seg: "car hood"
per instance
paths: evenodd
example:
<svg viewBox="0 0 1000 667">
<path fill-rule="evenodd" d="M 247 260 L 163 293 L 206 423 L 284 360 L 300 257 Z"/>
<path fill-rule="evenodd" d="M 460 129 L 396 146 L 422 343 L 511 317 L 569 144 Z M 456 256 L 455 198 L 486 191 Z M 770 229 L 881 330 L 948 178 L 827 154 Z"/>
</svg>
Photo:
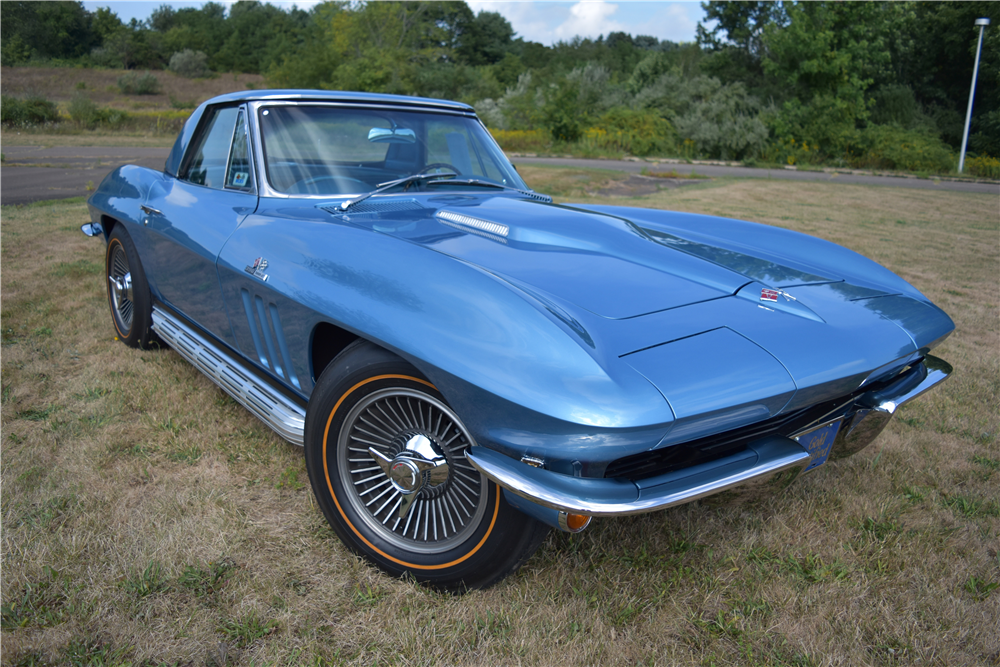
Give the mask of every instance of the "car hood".
<svg viewBox="0 0 1000 667">
<path fill-rule="evenodd" d="M 841 276 L 727 247 L 721 238 L 715 243 L 696 240 L 644 226 L 627 218 L 578 208 L 505 197 L 462 197 L 452 196 L 412 202 L 410 211 L 397 198 L 394 211 L 379 210 L 380 201 L 351 212 L 348 219 L 406 239 L 486 270 L 532 294 L 555 298 L 607 319 L 627 319 L 732 295 L 751 282 L 777 287 L 817 284 L 841 281 Z"/>
<path fill-rule="evenodd" d="M 481 197 L 451 195 L 404 201 L 397 198 L 350 210 L 349 221 L 413 242 L 486 271 L 534 298 L 587 348 L 619 358 L 656 385 L 680 419 L 707 405 L 754 407 L 739 419 L 778 413 L 797 389 L 797 400 L 811 401 L 851 392 L 869 378 L 891 373 L 940 342 L 954 328 L 950 319 L 898 276 L 855 253 L 816 238 L 763 225 L 667 211 L 548 204 L 503 196 Z M 697 378 L 715 378 L 712 386 Z"/>
</svg>

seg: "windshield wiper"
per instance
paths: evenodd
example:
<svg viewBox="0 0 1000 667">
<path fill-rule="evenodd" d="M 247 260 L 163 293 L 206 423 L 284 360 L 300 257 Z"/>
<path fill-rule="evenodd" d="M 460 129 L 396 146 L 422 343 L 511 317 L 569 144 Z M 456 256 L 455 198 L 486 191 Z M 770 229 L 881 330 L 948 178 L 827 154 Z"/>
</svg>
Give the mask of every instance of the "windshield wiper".
<svg viewBox="0 0 1000 667">
<path fill-rule="evenodd" d="M 376 189 L 343 202 L 339 207 L 343 212 L 352 206 L 363 201 L 372 196 L 396 186 L 403 185 L 408 186 L 414 182 L 444 178 L 451 178 L 458 175 L 453 172 L 440 172 L 442 173 L 415 174 L 402 178 L 391 181 L 378 184 Z"/>
<path fill-rule="evenodd" d="M 520 189 L 509 185 L 488 180 L 476 178 L 471 178 L 453 179 L 455 178 L 446 180 L 446 185 L 451 185 L 455 184 L 462 185 L 469 185 L 491 187 L 515 192 L 547 203 L 552 203 L 552 197 L 532 191 Z"/>
</svg>

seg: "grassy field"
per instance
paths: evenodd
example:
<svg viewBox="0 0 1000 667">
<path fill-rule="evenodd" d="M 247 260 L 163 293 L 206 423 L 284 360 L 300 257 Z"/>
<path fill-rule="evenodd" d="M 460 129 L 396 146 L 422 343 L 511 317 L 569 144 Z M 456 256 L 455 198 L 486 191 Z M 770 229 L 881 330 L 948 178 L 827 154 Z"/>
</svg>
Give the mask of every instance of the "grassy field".
<svg viewBox="0 0 1000 667">
<path fill-rule="evenodd" d="M 627 519 L 597 520 L 581 535 L 553 534 L 520 572 L 492 589 L 454 598 L 386 577 L 346 552 L 312 502 L 301 450 L 285 443 L 170 350 L 137 352 L 114 340 L 103 284 L 103 244 L 79 233 L 87 211 L 79 200 L 2 209 L 2 660 L 5 665 L 595 664 L 790 665 L 1000 665 L 1000 446 L 1000 213 L 996 196 L 758 180 L 704 182 L 613 202 L 726 215 L 796 229 L 847 245 L 901 273 L 954 317 L 958 331 L 936 352 L 955 366 L 954 378 L 914 403 L 863 453 L 812 472 L 779 497 L 731 508 L 700 503 Z M 602 172 L 521 167 L 532 186 L 566 201 L 610 201 L 594 194 L 626 177 Z"/>
<path fill-rule="evenodd" d="M 134 111 L 153 109 L 168 109 L 200 103 L 216 95 L 249 89 L 265 87 L 263 77 L 255 74 L 220 74 L 211 78 L 195 79 L 184 78 L 166 70 L 151 70 L 159 83 L 159 93 L 150 95 L 127 95 L 122 93 L 118 85 L 119 78 L 135 71 L 104 69 L 60 67 L 22 67 L 0 67 L 0 88 L 3 94 L 17 96 L 40 95 L 65 108 L 76 95 L 85 95 L 99 106 Z"/>
</svg>

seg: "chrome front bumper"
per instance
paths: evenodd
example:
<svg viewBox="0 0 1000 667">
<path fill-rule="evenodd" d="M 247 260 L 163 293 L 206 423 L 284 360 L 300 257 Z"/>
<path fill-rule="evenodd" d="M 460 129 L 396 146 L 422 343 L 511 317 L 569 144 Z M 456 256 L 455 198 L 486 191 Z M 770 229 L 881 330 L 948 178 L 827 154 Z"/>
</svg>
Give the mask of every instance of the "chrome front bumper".
<svg viewBox="0 0 1000 667">
<path fill-rule="evenodd" d="M 721 459 L 641 480 L 576 478 L 531 466 L 481 446 L 472 447 L 466 455 L 471 464 L 484 475 L 511 493 L 543 507 L 569 513 L 593 516 L 620 516 L 661 510 L 740 487 L 742 491 L 776 491 L 788 485 L 812 460 L 810 453 L 791 437 L 771 436 L 750 443 L 745 450 Z M 825 424 L 842 421 L 829 454 L 830 459 L 843 458 L 863 449 L 883 430 L 900 406 L 929 390 L 947 378 L 952 372 L 951 365 L 929 355 L 923 362 L 906 373 L 888 387 L 862 395 Z M 815 424 L 802 432 L 816 429 Z"/>
</svg>

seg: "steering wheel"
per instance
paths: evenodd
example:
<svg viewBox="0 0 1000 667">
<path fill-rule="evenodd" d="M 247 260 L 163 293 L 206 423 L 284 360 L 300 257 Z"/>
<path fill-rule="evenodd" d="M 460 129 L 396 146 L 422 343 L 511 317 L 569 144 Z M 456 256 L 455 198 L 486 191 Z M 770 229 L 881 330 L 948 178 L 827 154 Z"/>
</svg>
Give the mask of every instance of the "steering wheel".
<svg viewBox="0 0 1000 667">
<path fill-rule="evenodd" d="M 325 181 L 330 181 L 334 183 L 338 186 L 349 185 L 353 187 L 355 185 L 360 186 L 359 192 L 367 192 L 373 189 L 371 185 L 359 179 L 349 177 L 332 175 L 322 175 L 308 178 L 297 181 L 293 184 L 291 190 L 296 194 L 314 194 L 303 190 L 313 189 L 309 186 L 314 186 Z M 316 194 L 345 194 L 341 192 L 317 192 Z"/>
<path fill-rule="evenodd" d="M 438 162 L 425 165 L 417 174 L 425 174 L 430 172 L 435 169 L 445 169 L 460 175 L 461 171 L 452 164 L 443 162 Z"/>
</svg>

